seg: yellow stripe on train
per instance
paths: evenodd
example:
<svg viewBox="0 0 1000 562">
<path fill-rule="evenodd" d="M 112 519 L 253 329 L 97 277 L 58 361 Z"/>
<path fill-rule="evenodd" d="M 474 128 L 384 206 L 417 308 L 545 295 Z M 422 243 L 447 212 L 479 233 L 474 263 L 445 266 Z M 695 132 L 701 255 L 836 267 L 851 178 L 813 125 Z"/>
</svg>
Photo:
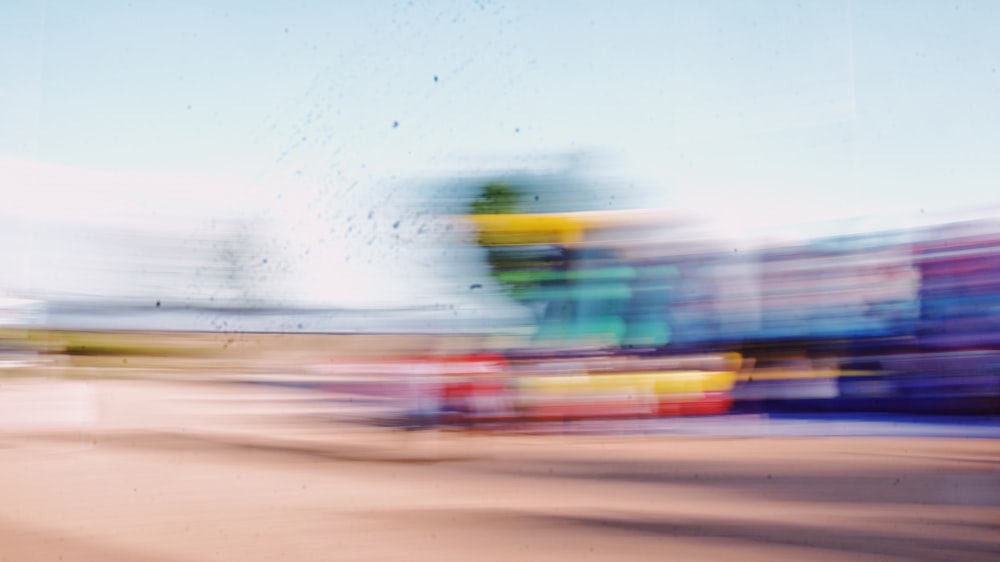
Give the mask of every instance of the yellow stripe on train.
<svg viewBox="0 0 1000 562">
<path fill-rule="evenodd" d="M 640 393 L 652 393 L 657 395 L 731 391 L 736 381 L 736 373 L 731 371 L 672 371 L 670 372 L 602 374 L 554 376 L 531 376 L 519 378 L 518 385 L 521 389 L 530 393 L 563 395 L 570 394 L 599 394 L 631 392 Z"/>
<path fill-rule="evenodd" d="M 663 224 L 667 220 L 677 221 L 676 217 L 660 211 L 642 210 L 625 210 L 623 211 L 591 211 L 556 213 L 488 214 L 465 216 L 476 225 L 482 243 L 489 246 L 543 244 L 571 244 L 581 242 L 587 232 L 599 229 L 607 229 L 635 225 Z"/>
</svg>

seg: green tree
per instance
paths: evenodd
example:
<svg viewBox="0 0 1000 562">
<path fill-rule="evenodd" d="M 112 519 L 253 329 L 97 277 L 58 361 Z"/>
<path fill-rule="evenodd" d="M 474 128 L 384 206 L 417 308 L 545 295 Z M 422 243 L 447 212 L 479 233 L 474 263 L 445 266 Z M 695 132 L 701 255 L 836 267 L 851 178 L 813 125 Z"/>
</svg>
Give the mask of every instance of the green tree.
<svg viewBox="0 0 1000 562">
<path fill-rule="evenodd" d="M 484 215 L 515 214 L 521 211 L 523 195 L 522 190 L 508 183 L 500 181 L 491 181 L 482 186 L 476 199 L 471 203 L 469 211 L 473 215 Z M 488 234 L 481 231 L 477 237 L 477 243 L 486 251 L 487 259 L 492 277 L 507 289 L 509 296 L 523 302 L 521 284 L 512 281 L 507 277 L 507 272 L 524 266 L 518 252 L 512 252 L 510 248 L 487 243 Z"/>
<path fill-rule="evenodd" d="M 479 196 L 472 202 L 470 212 L 475 215 L 494 214 L 511 214 L 519 212 L 523 196 L 520 190 L 509 184 L 497 181 L 487 183 L 482 189 Z"/>
</svg>

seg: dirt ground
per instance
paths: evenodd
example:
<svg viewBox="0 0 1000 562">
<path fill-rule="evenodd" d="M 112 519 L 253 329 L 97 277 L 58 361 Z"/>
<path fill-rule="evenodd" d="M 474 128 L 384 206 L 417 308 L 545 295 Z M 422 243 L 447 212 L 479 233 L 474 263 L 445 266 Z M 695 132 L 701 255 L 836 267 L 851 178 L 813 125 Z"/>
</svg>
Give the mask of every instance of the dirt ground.
<svg viewBox="0 0 1000 562">
<path fill-rule="evenodd" d="M 208 383 L 96 381 L 0 381 L 0 560 L 128 561 L 527 560 L 1000 560 L 1000 442 L 984 439 L 590 436 L 465 434 L 453 432 L 406 433 L 350 425 L 328 418 L 330 406 L 315 395 L 260 386 Z"/>
</svg>

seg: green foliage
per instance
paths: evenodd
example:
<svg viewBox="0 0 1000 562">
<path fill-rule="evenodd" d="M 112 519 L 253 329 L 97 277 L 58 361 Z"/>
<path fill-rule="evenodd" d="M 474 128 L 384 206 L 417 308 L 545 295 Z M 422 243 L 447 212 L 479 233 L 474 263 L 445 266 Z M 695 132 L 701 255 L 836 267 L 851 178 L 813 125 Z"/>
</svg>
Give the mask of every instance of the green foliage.
<svg viewBox="0 0 1000 562">
<path fill-rule="evenodd" d="M 492 181 L 482 186 L 479 196 L 470 204 L 470 213 L 474 215 L 501 214 L 513 214 L 519 212 L 522 196 L 521 191 L 510 184 L 499 181 Z M 484 240 L 482 233 L 478 238 L 477 242 L 487 250 L 487 259 L 491 267 L 491 275 L 509 290 L 514 288 L 500 277 L 500 272 L 510 268 L 513 264 L 509 258 L 502 250 L 490 247 Z"/>
<path fill-rule="evenodd" d="M 70 356 L 141 357 L 190 357 L 203 355 L 215 351 L 214 345 L 206 343 L 189 342 L 160 335 L 147 335 L 139 333 L 89 332 L 64 332 L 50 337 L 61 340 L 63 352 Z"/>
<path fill-rule="evenodd" d="M 492 214 L 511 214 L 519 212 L 522 196 L 520 190 L 506 183 L 495 181 L 485 185 L 476 200 L 472 202 L 470 212 L 475 215 Z"/>
</svg>

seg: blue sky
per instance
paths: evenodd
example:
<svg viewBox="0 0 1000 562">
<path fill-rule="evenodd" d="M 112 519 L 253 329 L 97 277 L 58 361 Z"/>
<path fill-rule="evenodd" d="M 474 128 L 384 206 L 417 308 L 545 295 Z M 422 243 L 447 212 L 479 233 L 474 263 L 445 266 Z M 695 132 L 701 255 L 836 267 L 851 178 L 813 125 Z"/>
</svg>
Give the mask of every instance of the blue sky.
<svg viewBox="0 0 1000 562">
<path fill-rule="evenodd" d="M 913 215 L 997 204 L 1000 172 L 1000 2 L 874 1 L 464 2 L 49 2 L 13 0 L 0 7 L 0 178 L 7 204 L 0 214 L 119 224 L 134 220 L 184 224 L 193 217 L 250 215 L 266 208 L 284 247 L 311 251 L 291 266 L 300 281 L 284 290 L 330 300 L 343 293 L 413 295 L 383 273 L 400 257 L 386 231 L 400 212 L 385 195 L 421 178 L 532 163 L 535 155 L 594 150 L 606 156 L 601 170 L 623 189 L 641 189 L 650 200 L 710 217 L 723 233 L 865 215 Z M 344 217 L 366 215 L 374 206 L 383 209 L 383 219 L 347 232 Z M 37 264 L 20 279 L 51 276 Z M 330 279 L 365 279 L 345 286 Z"/>
</svg>

